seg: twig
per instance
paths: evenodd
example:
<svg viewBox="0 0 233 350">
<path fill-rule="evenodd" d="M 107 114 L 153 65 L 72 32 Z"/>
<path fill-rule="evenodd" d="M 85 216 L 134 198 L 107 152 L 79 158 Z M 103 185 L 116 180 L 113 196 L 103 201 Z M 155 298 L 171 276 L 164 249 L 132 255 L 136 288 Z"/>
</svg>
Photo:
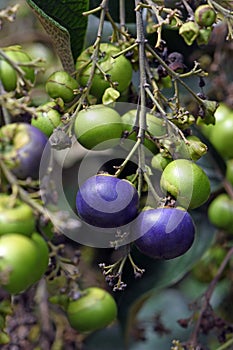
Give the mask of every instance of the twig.
<svg viewBox="0 0 233 350">
<path fill-rule="evenodd" d="M 205 312 L 208 307 L 209 306 L 211 297 L 218 282 L 226 266 L 233 255 L 233 246 L 228 252 L 221 264 L 216 275 L 209 285 L 205 293 L 204 294 L 204 300 L 203 304 L 199 313 L 199 316 L 189 340 L 188 343 L 189 344 L 195 348 L 198 342 L 198 336 L 202 320 L 204 316 Z"/>
</svg>

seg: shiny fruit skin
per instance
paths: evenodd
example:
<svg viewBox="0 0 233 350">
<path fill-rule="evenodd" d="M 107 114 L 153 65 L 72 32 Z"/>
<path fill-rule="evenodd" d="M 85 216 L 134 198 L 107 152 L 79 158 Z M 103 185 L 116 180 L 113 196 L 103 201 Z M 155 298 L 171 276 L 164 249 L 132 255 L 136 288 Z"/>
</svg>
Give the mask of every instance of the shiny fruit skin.
<svg viewBox="0 0 233 350">
<path fill-rule="evenodd" d="M 36 246 L 30 238 L 20 234 L 15 233 L 11 233 L 0 236 L 0 264 L 1 286 L 7 291 L 12 294 L 16 294 L 21 292 L 30 286 L 33 282 L 33 270 L 37 268 L 38 259 Z M 7 279 L 4 281 L 5 277 Z"/>
<path fill-rule="evenodd" d="M 212 132 L 216 125 L 217 125 L 222 121 L 227 119 L 229 115 L 232 115 L 232 110 L 224 103 L 219 103 L 219 105 L 214 115 L 215 117 L 216 122 L 215 125 L 210 124 L 208 125 L 204 124 L 201 126 L 201 130 L 204 136 L 206 136 L 209 140 Z"/>
<path fill-rule="evenodd" d="M 184 254 L 192 246 L 195 235 L 195 227 L 192 219 L 190 215 L 187 211 L 176 208 L 159 208 L 155 209 L 149 209 L 141 212 L 134 223 L 132 229 L 135 235 L 139 237 L 135 242 L 136 247 L 144 254 L 155 259 L 172 259 Z"/>
<path fill-rule="evenodd" d="M 110 76 L 111 82 L 118 82 L 116 88 L 119 92 L 123 92 L 127 89 L 130 84 L 132 77 L 132 68 L 131 63 L 122 54 L 115 59 L 111 57 L 121 51 L 118 47 L 108 43 L 100 43 L 100 52 L 99 56 L 98 63 L 103 71 Z M 92 63 L 87 64 L 91 60 L 91 56 L 93 53 L 94 47 L 90 47 L 83 51 L 77 59 L 76 64 L 77 75 L 77 79 L 80 85 L 84 87 L 87 83 L 89 78 L 92 67 Z M 99 99 L 103 96 L 104 92 L 110 85 L 108 81 L 104 77 L 102 73 L 96 68 L 90 91 L 90 93 Z"/>
<path fill-rule="evenodd" d="M 226 178 L 230 183 L 233 187 L 233 159 L 229 159 L 226 163 Z"/>
<path fill-rule="evenodd" d="M 172 158 L 164 157 L 163 156 L 161 153 L 157 153 L 159 154 L 154 155 L 151 160 L 151 164 L 152 168 L 157 169 L 155 170 L 163 171 L 166 167 L 172 160 Z"/>
<path fill-rule="evenodd" d="M 32 119 L 31 124 L 41 131 L 48 137 L 50 137 L 53 132 L 54 129 L 60 124 L 61 124 L 61 116 L 59 112 L 55 109 L 57 103 L 53 102 L 48 102 L 38 108 L 37 117 Z M 40 111 L 42 107 L 43 111 Z"/>
<path fill-rule="evenodd" d="M 0 137 L 5 140 L 0 146 L 0 152 L 3 153 L 3 158 L 16 177 L 20 179 L 25 179 L 30 176 L 33 179 L 38 179 L 39 175 L 40 161 L 45 147 L 47 143 L 48 139 L 42 132 L 35 127 L 29 124 L 23 123 L 14 123 L 3 126 L 0 130 Z"/>
<path fill-rule="evenodd" d="M 14 203 L 12 206 L 10 196 L 1 192 L 0 197 L 0 236 L 9 233 L 13 233 L 17 232 L 18 233 L 26 236 L 30 236 L 35 229 L 35 219 L 33 211 L 30 206 L 23 202 L 19 199 L 14 199 Z"/>
<path fill-rule="evenodd" d="M 122 133 L 122 123 L 120 115 L 113 109 L 109 107 L 99 104 L 101 105 L 93 105 L 79 112 L 76 118 L 74 126 L 74 131 L 78 141 L 82 146 L 88 149 L 104 150 L 108 148 L 113 147 L 119 144 Z"/>
<path fill-rule="evenodd" d="M 84 221 L 93 226 L 105 228 L 115 228 L 127 224 L 133 220 L 137 215 L 139 203 L 139 197 L 136 189 L 128 180 L 122 180 L 111 175 L 96 175 L 87 179 L 79 188 L 76 198 L 76 206 L 78 214 Z"/>
<path fill-rule="evenodd" d="M 106 327 L 116 319 L 117 315 L 117 306 L 115 301 L 113 297 L 106 291 L 100 288 L 94 287 L 89 287 L 83 291 L 83 296 L 74 301 L 70 301 L 67 308 L 67 316 L 71 327 L 80 332 L 89 332 L 97 330 Z"/>
<path fill-rule="evenodd" d="M 50 75 L 45 85 L 46 91 L 50 97 L 55 99 L 60 97 L 66 103 L 71 102 L 74 98 L 75 97 L 74 90 L 79 88 L 78 87 L 78 83 L 76 79 L 75 79 L 66 72 L 64 71 L 56 71 Z"/>
<path fill-rule="evenodd" d="M 147 130 L 150 136 L 158 139 L 166 134 L 166 127 L 162 119 L 159 118 L 147 112 L 146 117 Z M 137 134 L 136 132 L 131 133 L 132 132 L 133 128 L 135 125 L 136 120 L 137 110 L 131 110 L 127 112 L 121 117 L 123 125 L 123 131 L 129 131 L 131 134 L 126 138 L 136 142 L 137 138 Z M 144 143 L 145 147 L 149 149 L 154 154 L 158 152 L 158 148 L 155 143 L 151 140 L 145 138 Z"/>
<path fill-rule="evenodd" d="M 2 83 L 5 90 L 9 92 L 9 91 L 13 91 L 16 89 L 17 85 L 17 74 L 14 68 L 7 62 L 3 59 L 0 59 L 0 79 Z M 25 52 L 19 48 L 16 48 L 12 47 L 12 49 L 5 49 L 4 52 L 10 59 L 17 63 L 29 63 L 31 60 L 30 56 Z M 34 68 L 21 66 L 20 67 L 25 73 L 25 78 L 32 82 L 33 84 L 35 77 Z"/>
<path fill-rule="evenodd" d="M 164 170 L 161 176 L 160 185 L 164 193 L 169 193 L 177 200 L 178 204 L 187 209 L 193 209 L 198 207 L 205 203 L 209 197 L 210 193 L 210 183 L 208 178 L 202 168 L 195 163 L 189 160 L 183 159 L 177 159 L 168 164 Z"/>
<path fill-rule="evenodd" d="M 44 239 L 39 233 L 35 232 L 34 231 L 31 237 L 31 238 L 35 245 L 37 252 L 37 263 L 36 267 L 33 271 L 32 275 L 33 279 L 33 283 L 39 281 L 46 271 L 49 263 L 49 252 L 48 245 Z"/>
<path fill-rule="evenodd" d="M 233 112 L 231 112 L 226 119 L 223 120 L 217 123 L 214 127 L 211 133 L 209 138 L 211 142 L 216 149 L 219 153 L 224 159 L 228 159 L 233 158 Z"/>
<path fill-rule="evenodd" d="M 233 233 L 233 202 L 230 198 L 226 193 L 222 193 L 213 199 L 208 208 L 208 217 L 211 223 L 217 227 L 218 228 L 226 230 L 231 230 Z"/>
</svg>

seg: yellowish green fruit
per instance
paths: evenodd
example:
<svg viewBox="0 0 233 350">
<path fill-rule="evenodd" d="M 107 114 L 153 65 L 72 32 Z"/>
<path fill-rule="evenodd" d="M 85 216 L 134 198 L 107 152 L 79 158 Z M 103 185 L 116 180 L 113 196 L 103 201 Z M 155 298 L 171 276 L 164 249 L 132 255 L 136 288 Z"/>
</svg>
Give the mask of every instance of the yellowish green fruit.
<svg viewBox="0 0 233 350">
<path fill-rule="evenodd" d="M 61 116 L 57 109 L 56 110 L 57 106 L 55 102 L 49 102 L 37 108 L 37 116 L 33 118 L 32 119 L 31 124 L 40 130 L 48 137 L 50 137 L 53 132 L 53 130 L 61 124 Z"/>
<path fill-rule="evenodd" d="M 75 329 L 80 332 L 89 332 L 97 330 L 106 327 L 116 319 L 117 313 L 117 307 L 116 303 L 114 299 L 108 292 L 103 289 L 95 287 L 91 287 L 84 290 L 80 298 L 76 300 L 69 302 L 67 309 L 67 316 L 71 326 Z"/>
<path fill-rule="evenodd" d="M 225 193 L 221 194 L 219 194 L 210 204 L 208 210 L 208 215 L 210 222 L 218 228 L 229 231 L 228 230 L 233 232 L 233 200 L 231 200 L 229 196 Z"/>
<path fill-rule="evenodd" d="M 75 79 L 66 72 L 64 71 L 57 71 L 53 73 L 52 73 L 48 79 L 46 83 L 46 90 L 48 94 L 51 98 L 57 98 L 61 97 L 64 102 L 70 102 L 74 99 L 75 95 L 75 90 L 78 89 L 78 83 L 76 79 Z"/>
<path fill-rule="evenodd" d="M 193 209 L 198 207 L 205 203 L 209 197 L 210 193 L 210 184 L 209 180 L 207 176 L 201 167 L 192 161 L 184 159 L 177 159 L 168 164 L 164 170 L 161 176 L 160 185 L 165 194 L 170 194 L 176 199 L 178 204 L 187 209 Z"/>
<path fill-rule="evenodd" d="M 98 63 L 102 71 L 109 76 L 111 82 L 115 84 L 114 86 L 120 93 L 125 91 L 130 84 L 132 77 L 132 66 L 129 60 L 123 55 L 113 58 L 113 56 L 119 53 L 121 49 L 111 44 L 107 43 L 101 43 L 99 49 L 99 54 Z M 91 46 L 81 53 L 76 62 L 77 79 L 81 86 L 86 87 L 93 65 L 92 56 L 95 47 Z M 111 85 L 101 71 L 97 67 L 95 72 L 91 86 L 90 93 L 96 97 L 100 100 L 103 95 L 105 90 L 111 86 Z"/>
<path fill-rule="evenodd" d="M 99 104 L 101 105 L 93 105 L 87 108 L 80 111 L 77 116 L 75 122 L 74 127 L 74 131 L 78 141 L 82 146 L 88 149 L 103 150 L 108 148 L 113 147 L 120 143 L 120 139 L 122 135 L 122 121 L 120 116 L 117 111 L 109 107 Z"/>
<path fill-rule="evenodd" d="M 26 66 L 26 64 L 32 61 L 31 57 L 23 50 L 22 50 L 20 46 L 15 45 L 15 46 L 8 47 L 3 49 L 6 56 L 16 64 L 18 65 L 20 69 L 24 72 L 24 78 L 32 83 L 33 83 L 35 79 L 35 75 L 34 68 Z M 18 78 L 18 74 L 13 66 L 0 56 L 0 79 L 3 86 L 6 91 L 12 91 L 16 90 Z"/>
<path fill-rule="evenodd" d="M 167 131 L 166 126 L 163 120 L 150 113 L 146 113 L 146 122 L 145 135 L 144 146 L 148 149 L 154 154 L 158 152 L 158 148 L 155 143 L 155 142 L 147 138 L 150 136 L 152 138 L 157 139 L 157 140 L 165 135 Z M 136 142 L 137 138 L 137 134 L 139 125 L 139 121 L 136 120 L 137 112 L 136 108 L 127 112 L 121 117 L 123 126 L 123 132 L 127 131 L 130 135 L 126 138 Z M 135 131 L 133 131 L 134 126 L 135 127 L 136 127 Z M 125 144 L 126 148 L 127 148 L 127 143 Z M 122 144 L 124 147 L 124 142 Z"/>
</svg>

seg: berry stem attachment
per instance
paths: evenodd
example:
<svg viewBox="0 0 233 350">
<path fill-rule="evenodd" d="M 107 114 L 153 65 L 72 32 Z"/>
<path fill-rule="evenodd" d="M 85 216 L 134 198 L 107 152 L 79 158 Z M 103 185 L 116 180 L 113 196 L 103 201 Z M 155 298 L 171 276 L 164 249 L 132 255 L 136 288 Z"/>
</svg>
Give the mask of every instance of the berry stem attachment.
<svg viewBox="0 0 233 350">
<path fill-rule="evenodd" d="M 27 191 L 26 191 L 18 184 L 17 179 L 8 169 L 4 162 L 0 158 L 0 167 L 4 175 L 9 183 L 14 189 L 17 188 L 17 190 L 18 194 L 23 201 L 28 204 L 35 210 L 46 218 L 48 218 L 48 215 L 47 210 L 46 210 L 37 202 L 30 197 Z"/>
<path fill-rule="evenodd" d="M 142 269 L 137 266 L 133 260 L 133 259 L 130 253 L 129 252 L 128 257 L 130 262 L 132 266 L 134 272 L 135 278 L 142 277 L 142 276 L 145 271 L 145 269 Z"/>
<path fill-rule="evenodd" d="M 135 43 L 128 47 L 116 54 L 115 54 L 111 56 L 115 59 L 123 54 L 127 53 L 127 52 L 132 50 L 133 49 L 138 46 L 138 44 L 136 41 Z"/>
<path fill-rule="evenodd" d="M 134 262 L 132 257 L 130 253 L 128 253 L 125 255 L 114 263 L 110 265 L 107 266 L 106 267 L 104 263 L 100 263 L 99 266 L 101 269 L 109 286 L 113 288 L 113 291 L 117 291 L 117 290 L 121 291 L 125 289 L 127 285 L 122 280 L 122 276 L 124 267 L 127 260 L 128 258 L 132 267 L 136 279 L 142 276 L 145 271 L 145 270 L 138 267 Z"/>
<path fill-rule="evenodd" d="M 116 177 L 118 177 L 123 170 L 126 165 L 131 158 L 134 154 L 138 148 L 141 142 L 141 141 L 139 138 L 136 143 L 135 143 L 133 147 L 123 162 L 118 169 L 115 174 Z"/>
<path fill-rule="evenodd" d="M 155 200 L 157 205 L 161 204 L 162 200 L 162 199 L 157 193 L 155 190 L 154 186 L 153 186 L 149 177 L 147 173 L 146 172 L 142 175 L 144 175 L 144 178 L 148 186 L 148 188 Z"/>
</svg>

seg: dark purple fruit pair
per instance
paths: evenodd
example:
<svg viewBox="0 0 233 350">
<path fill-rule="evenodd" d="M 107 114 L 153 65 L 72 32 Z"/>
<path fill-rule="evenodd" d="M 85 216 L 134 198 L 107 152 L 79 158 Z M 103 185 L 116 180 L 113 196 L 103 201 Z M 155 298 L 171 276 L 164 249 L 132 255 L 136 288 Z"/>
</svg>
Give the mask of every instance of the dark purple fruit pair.
<svg viewBox="0 0 233 350">
<path fill-rule="evenodd" d="M 164 207 L 164 208 L 151 209 L 143 211 L 136 219 L 132 226 L 132 230 L 136 237 L 140 237 L 135 242 L 136 247 L 144 254 L 152 258 L 159 259 L 172 259 L 184 254 L 193 244 L 195 233 L 195 227 L 192 219 L 189 213 L 184 210 L 176 208 L 168 208 Z"/>
<path fill-rule="evenodd" d="M 89 178 L 80 186 L 76 199 L 76 205 L 79 216 L 87 223 L 93 226 L 104 228 L 113 228 L 125 225 L 132 221 L 137 216 L 139 203 L 139 197 L 136 189 L 129 181 L 120 179 L 115 176 L 103 174 L 105 175 L 96 175 Z"/>
<path fill-rule="evenodd" d="M 18 179 L 25 179 L 29 177 L 33 179 L 38 179 L 39 177 L 40 161 L 46 145 L 48 140 L 46 136 L 39 130 L 33 126 L 29 124 L 25 123 L 14 123 L 3 126 L 0 130 L 0 138 L 1 142 L 0 147 L 0 152 L 5 162 L 14 174 Z"/>
</svg>

